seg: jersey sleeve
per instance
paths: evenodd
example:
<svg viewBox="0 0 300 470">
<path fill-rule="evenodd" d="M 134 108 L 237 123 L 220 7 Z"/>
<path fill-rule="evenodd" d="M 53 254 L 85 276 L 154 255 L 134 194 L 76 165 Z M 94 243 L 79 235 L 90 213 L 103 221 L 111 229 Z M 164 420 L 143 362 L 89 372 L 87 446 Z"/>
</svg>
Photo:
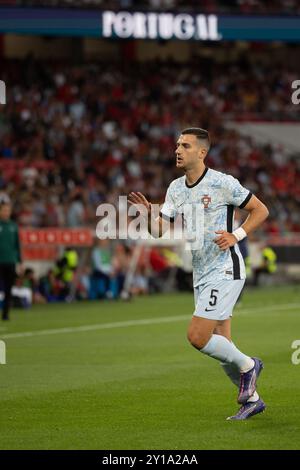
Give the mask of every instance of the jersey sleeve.
<svg viewBox="0 0 300 470">
<path fill-rule="evenodd" d="M 177 214 L 175 205 L 172 196 L 172 189 L 170 185 L 169 187 L 166 194 L 165 201 L 160 211 L 160 216 L 164 219 L 169 220 L 173 223 L 175 219 Z"/>
<path fill-rule="evenodd" d="M 229 176 L 225 183 L 226 183 L 227 189 L 227 204 L 235 206 L 241 208 L 241 209 L 245 207 L 249 201 L 252 195 L 251 191 L 250 191 L 241 185 L 239 181 L 235 178 L 231 176 Z"/>
</svg>

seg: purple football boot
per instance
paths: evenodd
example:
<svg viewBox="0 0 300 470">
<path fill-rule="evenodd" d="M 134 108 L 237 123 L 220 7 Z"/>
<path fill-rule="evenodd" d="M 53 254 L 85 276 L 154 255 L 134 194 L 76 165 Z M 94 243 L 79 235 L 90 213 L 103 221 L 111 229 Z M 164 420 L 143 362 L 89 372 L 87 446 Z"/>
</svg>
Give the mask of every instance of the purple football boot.
<svg viewBox="0 0 300 470">
<path fill-rule="evenodd" d="M 244 420 L 249 418 L 255 415 L 263 412 L 266 408 L 266 406 L 262 399 L 257 400 L 259 401 L 253 402 L 247 402 L 246 404 L 242 405 L 240 409 L 237 413 L 236 415 L 228 417 L 227 420 Z"/>
<path fill-rule="evenodd" d="M 263 368 L 263 363 L 260 359 L 256 358 L 252 358 L 254 362 L 254 367 L 246 373 L 241 373 L 240 378 L 240 382 L 239 393 L 237 401 L 241 404 L 245 404 L 250 397 L 252 396 L 256 389 L 256 383 L 259 376 Z"/>
</svg>

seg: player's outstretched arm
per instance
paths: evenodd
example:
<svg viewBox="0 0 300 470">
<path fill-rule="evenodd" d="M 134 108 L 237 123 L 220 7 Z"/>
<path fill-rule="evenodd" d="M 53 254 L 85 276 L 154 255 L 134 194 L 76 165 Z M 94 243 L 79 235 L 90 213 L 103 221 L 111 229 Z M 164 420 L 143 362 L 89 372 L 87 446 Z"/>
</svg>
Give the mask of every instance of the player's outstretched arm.
<svg viewBox="0 0 300 470">
<path fill-rule="evenodd" d="M 247 236 L 251 232 L 257 229 L 264 221 L 268 217 L 269 213 L 267 207 L 255 196 L 253 194 L 244 209 L 249 212 L 249 214 L 245 222 L 241 226 L 232 233 L 221 230 L 216 231 L 218 237 L 214 240 L 221 250 L 225 250 L 229 248 L 239 241 Z"/>
<path fill-rule="evenodd" d="M 155 238 L 161 237 L 163 235 L 162 220 L 161 216 L 155 217 L 152 212 L 151 208 L 151 204 L 142 193 L 138 192 L 131 192 L 128 197 L 129 203 L 137 207 L 142 206 L 146 208 L 148 228 L 148 232 Z"/>
</svg>

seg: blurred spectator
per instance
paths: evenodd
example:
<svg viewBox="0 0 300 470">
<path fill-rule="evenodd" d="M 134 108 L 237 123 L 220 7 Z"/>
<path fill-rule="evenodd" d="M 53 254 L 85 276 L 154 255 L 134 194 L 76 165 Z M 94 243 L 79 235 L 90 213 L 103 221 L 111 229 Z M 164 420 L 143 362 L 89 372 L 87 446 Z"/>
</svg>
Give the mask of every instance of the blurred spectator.
<svg viewBox="0 0 300 470">
<path fill-rule="evenodd" d="M 73 227 L 79 227 L 84 225 L 84 217 L 85 211 L 82 199 L 80 195 L 76 195 L 73 199 L 69 207 L 67 215 L 67 223 L 68 227 L 72 228 Z"/>
<path fill-rule="evenodd" d="M 39 287 L 39 282 L 36 278 L 34 271 L 32 268 L 26 268 L 22 274 L 18 277 L 18 279 L 17 286 L 29 288 L 32 294 L 32 299 L 33 303 L 45 303 L 47 299 L 41 294 Z"/>
<path fill-rule="evenodd" d="M 99 286 L 98 291 L 98 295 L 101 297 L 112 297 L 111 286 L 111 281 L 113 274 L 112 255 L 111 244 L 110 240 L 106 239 L 102 240 L 98 238 L 92 251 L 92 266 L 93 272 L 92 274 L 94 282 Z"/>
<path fill-rule="evenodd" d="M 83 266 L 83 267 L 78 269 L 75 284 L 76 299 L 79 300 L 84 300 L 89 299 L 89 297 L 91 289 L 91 271 L 89 267 L 87 266 Z"/>
<path fill-rule="evenodd" d="M 167 286 L 167 284 L 170 279 L 172 268 L 174 267 L 173 262 L 169 261 L 160 249 L 154 247 L 150 249 L 149 259 L 149 263 L 152 270 L 152 274 L 149 281 L 149 289 L 151 293 L 162 292 Z"/>
<path fill-rule="evenodd" d="M 131 255 L 132 257 L 132 252 L 130 248 L 118 242 L 114 247 L 113 262 L 113 267 L 116 279 L 117 280 L 118 296 L 120 296 L 124 286 L 125 277 L 130 265 Z"/>
<path fill-rule="evenodd" d="M 253 273 L 253 283 L 254 287 L 259 285 L 259 281 L 261 274 L 265 274 L 270 275 L 274 274 L 277 270 L 277 256 L 273 249 L 269 246 L 265 246 L 262 251 L 262 257 L 260 266 L 254 268 Z"/>
<path fill-rule="evenodd" d="M 130 294 L 135 296 L 136 295 L 144 295 L 148 293 L 149 291 L 149 277 L 146 272 L 146 269 L 142 267 L 138 267 L 133 277 L 132 285 L 130 290 Z"/>
<path fill-rule="evenodd" d="M 45 275 L 40 278 L 39 285 L 39 290 L 43 297 L 49 302 L 53 302 L 63 300 L 63 297 L 61 296 L 61 292 L 64 288 L 63 282 L 58 279 L 55 275 L 53 269 L 49 269 Z"/>
<path fill-rule="evenodd" d="M 62 257 L 57 261 L 56 266 L 54 272 L 55 276 L 62 284 L 62 288 L 59 293 L 60 300 L 67 300 L 69 301 L 73 299 L 75 295 L 74 282 L 75 273 L 78 266 L 78 255 L 75 249 L 69 247 L 65 249 Z"/>
<path fill-rule="evenodd" d="M 107 298 L 114 299 L 119 298 L 123 289 L 126 274 L 128 270 L 132 253 L 130 248 L 120 243 L 113 244 L 110 240 L 103 240 L 97 239 L 94 247 L 92 251 L 92 274 L 90 283 L 91 287 L 90 294 L 91 298 Z"/>
</svg>

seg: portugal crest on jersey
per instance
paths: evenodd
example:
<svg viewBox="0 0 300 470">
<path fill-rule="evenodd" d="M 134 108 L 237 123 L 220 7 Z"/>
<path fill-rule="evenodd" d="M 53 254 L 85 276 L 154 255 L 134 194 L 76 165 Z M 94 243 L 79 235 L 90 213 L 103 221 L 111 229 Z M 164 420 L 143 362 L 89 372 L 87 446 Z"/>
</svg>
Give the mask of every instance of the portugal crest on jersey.
<svg viewBox="0 0 300 470">
<path fill-rule="evenodd" d="M 205 209 L 207 209 L 211 201 L 211 199 L 209 195 L 204 195 L 201 200 L 201 201 L 203 204 Z"/>
</svg>

